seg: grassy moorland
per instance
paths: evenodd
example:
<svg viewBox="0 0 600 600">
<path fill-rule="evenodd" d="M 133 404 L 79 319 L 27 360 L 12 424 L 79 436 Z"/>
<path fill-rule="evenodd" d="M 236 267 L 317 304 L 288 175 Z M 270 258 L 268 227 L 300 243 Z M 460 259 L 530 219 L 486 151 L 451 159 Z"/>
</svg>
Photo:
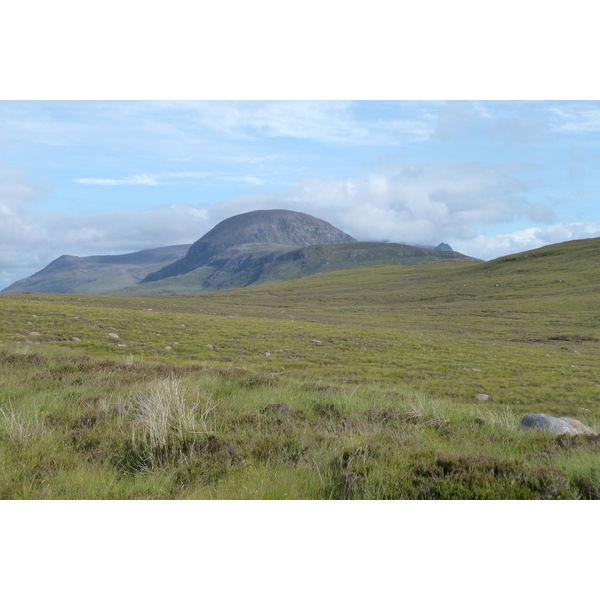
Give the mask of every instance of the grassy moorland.
<svg viewBox="0 0 600 600">
<path fill-rule="evenodd" d="M 600 417 L 600 284 L 600 239 L 562 244 L 485 263 L 373 268 L 324 274 L 300 280 L 196 296 L 134 298 L 29 294 L 0 296 L 0 497 L 7 498 L 574 498 L 600 498 L 599 435 L 560 437 L 518 429 L 519 419 L 529 411 L 578 418 L 598 431 Z"/>
</svg>

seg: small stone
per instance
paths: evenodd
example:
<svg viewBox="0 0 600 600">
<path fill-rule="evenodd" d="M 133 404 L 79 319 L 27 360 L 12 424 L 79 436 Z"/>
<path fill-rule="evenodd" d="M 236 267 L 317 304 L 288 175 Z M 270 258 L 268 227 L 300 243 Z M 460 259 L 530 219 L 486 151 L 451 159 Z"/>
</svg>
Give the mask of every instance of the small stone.
<svg viewBox="0 0 600 600">
<path fill-rule="evenodd" d="M 35 331 L 32 331 L 27 334 L 30 336 L 38 336 L 41 334 Z"/>
<path fill-rule="evenodd" d="M 124 348 L 127 347 L 125 344 L 119 344 L 116 346 Z"/>
<path fill-rule="evenodd" d="M 206 347 L 212 350 L 214 350 L 214 346 L 211 344 L 207 344 Z"/>
<path fill-rule="evenodd" d="M 76 337 L 72 337 L 70 341 L 75 342 L 80 342 L 81 340 L 80 338 Z"/>
<path fill-rule="evenodd" d="M 112 333 L 108 333 L 108 336 L 114 338 L 114 339 L 118 339 L 120 337 L 116 334 L 111 332 Z"/>
<path fill-rule="evenodd" d="M 167 346 L 166 345 L 165 350 L 170 351 L 168 350 L 172 350 L 172 347 L 171 346 Z"/>
<path fill-rule="evenodd" d="M 322 342 L 320 340 L 314 339 L 310 341 L 314 342 L 313 343 L 317 344 L 321 344 Z"/>
<path fill-rule="evenodd" d="M 488 394 L 478 393 L 474 395 L 474 399 L 475 399 L 479 401 L 486 401 L 490 399 L 490 397 Z"/>
<path fill-rule="evenodd" d="M 271 356 L 271 353 L 269 352 L 265 352 L 265 356 Z"/>
</svg>

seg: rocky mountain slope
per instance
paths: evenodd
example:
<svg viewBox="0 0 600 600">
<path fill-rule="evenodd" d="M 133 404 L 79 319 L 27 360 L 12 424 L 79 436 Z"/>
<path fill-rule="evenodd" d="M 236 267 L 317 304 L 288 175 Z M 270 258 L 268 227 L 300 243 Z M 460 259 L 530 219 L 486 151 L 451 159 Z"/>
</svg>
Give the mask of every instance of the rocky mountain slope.
<svg viewBox="0 0 600 600">
<path fill-rule="evenodd" d="M 190 246 L 174 246 L 118 256 L 78 257 L 62 256 L 41 271 L 6 288 L 5 293 L 31 292 L 130 295 L 193 294 L 300 278 L 320 273 L 364 267 L 387 265 L 416 265 L 434 262 L 479 262 L 474 259 L 453 251 L 446 243 L 434 248 L 387 243 L 357 242 L 354 238 L 324 221 L 303 213 L 286 210 L 259 210 L 235 216 L 224 220 Z"/>
</svg>

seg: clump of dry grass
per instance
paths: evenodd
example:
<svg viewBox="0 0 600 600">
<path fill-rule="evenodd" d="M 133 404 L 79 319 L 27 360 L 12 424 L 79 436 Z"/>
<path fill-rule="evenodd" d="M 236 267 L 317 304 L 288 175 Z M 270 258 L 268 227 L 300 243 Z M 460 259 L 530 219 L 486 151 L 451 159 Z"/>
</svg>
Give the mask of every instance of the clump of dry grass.
<svg viewBox="0 0 600 600">
<path fill-rule="evenodd" d="M 40 427 L 39 420 L 37 414 L 28 417 L 18 412 L 11 405 L 6 410 L 0 407 L 0 431 L 2 435 L 7 437 L 13 444 L 24 444 L 34 436 Z"/>
<path fill-rule="evenodd" d="M 134 436 L 136 430 L 141 430 L 146 440 L 152 446 L 158 446 L 165 445 L 172 436 L 180 440 L 190 435 L 211 432 L 207 419 L 215 407 L 209 399 L 201 404 L 198 398 L 196 402 L 188 402 L 181 381 L 174 376 L 155 382 L 147 392 L 138 392 L 134 403 L 135 421 Z"/>
<path fill-rule="evenodd" d="M 486 407 L 480 408 L 478 411 L 480 418 L 484 420 L 487 423 L 495 427 L 511 431 L 516 431 L 519 425 L 519 421 L 510 406 L 504 406 L 504 407 L 493 409 Z"/>
</svg>

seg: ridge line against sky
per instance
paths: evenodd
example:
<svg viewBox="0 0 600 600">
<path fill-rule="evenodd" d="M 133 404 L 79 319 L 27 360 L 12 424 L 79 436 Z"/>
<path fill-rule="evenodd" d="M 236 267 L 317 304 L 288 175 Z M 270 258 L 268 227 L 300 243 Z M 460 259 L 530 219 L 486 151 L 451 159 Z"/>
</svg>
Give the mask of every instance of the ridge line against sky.
<svg viewBox="0 0 600 600">
<path fill-rule="evenodd" d="M 0 283 L 3 287 L 38 270 L 62 254 L 114 254 L 195 241 L 225 217 L 257 209 L 280 208 L 303 211 L 326 220 L 361 241 L 385 241 L 436 245 L 444 241 L 461 253 L 486 259 L 566 240 L 600 235 L 600 209 L 597 203 L 600 172 L 600 102 L 587 101 L 311 101 L 1 101 L 0 110 Z"/>
</svg>

